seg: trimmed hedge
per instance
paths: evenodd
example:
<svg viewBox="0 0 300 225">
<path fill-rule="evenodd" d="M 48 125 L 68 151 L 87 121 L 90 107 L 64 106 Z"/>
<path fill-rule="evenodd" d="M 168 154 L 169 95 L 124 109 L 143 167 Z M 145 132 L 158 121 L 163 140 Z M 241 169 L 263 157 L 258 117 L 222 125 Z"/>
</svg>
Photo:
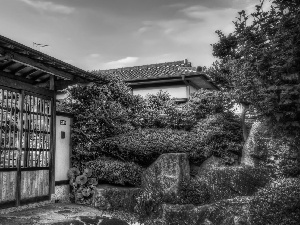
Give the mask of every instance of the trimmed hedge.
<svg viewBox="0 0 300 225">
<path fill-rule="evenodd" d="M 103 183 L 116 184 L 125 185 L 140 186 L 141 184 L 141 176 L 143 171 L 142 167 L 132 162 L 125 162 L 118 160 L 113 159 L 106 157 L 101 157 L 96 160 L 86 163 L 86 166 L 92 169 L 93 171 L 93 177 L 99 178 L 98 179 L 98 183 Z"/>
<path fill-rule="evenodd" d="M 296 225 L 300 224 L 300 178 L 288 178 L 286 179 L 275 180 L 272 184 L 267 187 L 260 190 L 254 197 L 250 203 L 251 224 L 260 225 L 269 225 L 273 224 L 280 225 Z"/>
<path fill-rule="evenodd" d="M 196 133 L 179 130 L 165 129 L 143 129 L 129 132 L 125 134 L 106 139 L 102 141 L 102 150 L 105 149 L 105 152 L 110 155 L 115 155 L 119 158 L 121 158 L 125 161 L 132 161 L 143 166 L 148 166 L 156 160 L 161 154 L 168 153 L 187 153 L 191 162 L 198 164 L 200 164 L 212 154 L 211 150 L 203 151 L 202 141 Z"/>
</svg>

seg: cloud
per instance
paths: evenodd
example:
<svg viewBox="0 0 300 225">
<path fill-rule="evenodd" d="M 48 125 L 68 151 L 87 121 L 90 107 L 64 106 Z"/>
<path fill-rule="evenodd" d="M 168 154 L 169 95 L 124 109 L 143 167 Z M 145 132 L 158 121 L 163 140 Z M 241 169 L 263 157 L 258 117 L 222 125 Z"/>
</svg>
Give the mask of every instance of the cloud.
<svg viewBox="0 0 300 225">
<path fill-rule="evenodd" d="M 34 8 L 42 12 L 46 11 L 47 12 L 51 12 L 65 14 L 71 14 L 74 10 L 74 8 L 58 4 L 49 1 L 35 0 L 19 0 Z"/>
<path fill-rule="evenodd" d="M 93 53 L 89 55 L 91 58 L 97 58 L 101 55 L 97 53 Z"/>
<path fill-rule="evenodd" d="M 140 58 L 136 57 L 126 57 L 118 60 L 105 63 L 104 66 L 105 68 L 103 69 L 109 69 L 125 67 L 134 66 L 134 65 L 138 60 Z"/>
</svg>

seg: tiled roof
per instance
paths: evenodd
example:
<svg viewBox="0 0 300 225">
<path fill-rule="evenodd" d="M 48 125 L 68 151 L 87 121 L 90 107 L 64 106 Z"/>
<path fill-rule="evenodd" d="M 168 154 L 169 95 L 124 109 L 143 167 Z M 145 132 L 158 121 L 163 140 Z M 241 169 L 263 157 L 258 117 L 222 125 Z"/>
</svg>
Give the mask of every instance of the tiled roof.
<svg viewBox="0 0 300 225">
<path fill-rule="evenodd" d="M 182 60 L 180 61 L 169 62 L 163 63 L 146 65 L 140 66 L 121 68 L 117 69 L 103 70 L 93 71 L 97 74 L 98 73 L 103 74 L 120 76 L 122 80 L 128 80 L 145 79 L 149 78 L 170 77 L 177 76 L 183 72 L 187 70 L 191 70 L 194 71 L 197 69 L 193 67 L 191 67 L 191 63 L 186 60 Z"/>
</svg>

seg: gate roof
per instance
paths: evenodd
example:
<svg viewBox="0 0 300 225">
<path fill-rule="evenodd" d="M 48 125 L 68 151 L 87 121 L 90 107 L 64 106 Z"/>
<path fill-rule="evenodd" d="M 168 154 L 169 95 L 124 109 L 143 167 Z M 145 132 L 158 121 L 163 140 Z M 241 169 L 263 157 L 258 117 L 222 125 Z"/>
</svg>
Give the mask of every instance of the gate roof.
<svg viewBox="0 0 300 225">
<path fill-rule="evenodd" d="M 99 80 L 99 77 L 97 77 L 93 74 L 57 59 L 34 49 L 26 46 L 10 39 L 0 35 L 0 76 L 6 77 L 33 85 L 39 87 L 49 89 L 51 75 L 56 76 L 56 90 L 64 89 L 69 85 L 77 83 L 82 83 Z"/>
</svg>

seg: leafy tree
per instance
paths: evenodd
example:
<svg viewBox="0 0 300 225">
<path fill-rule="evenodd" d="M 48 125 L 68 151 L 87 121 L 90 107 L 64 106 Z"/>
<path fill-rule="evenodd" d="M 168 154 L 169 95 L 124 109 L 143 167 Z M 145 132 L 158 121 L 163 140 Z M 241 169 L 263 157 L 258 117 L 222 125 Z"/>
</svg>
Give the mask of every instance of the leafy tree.
<svg viewBox="0 0 300 225">
<path fill-rule="evenodd" d="M 300 0 L 271 0 L 272 5 L 268 11 L 263 11 L 264 1 L 261 0 L 254 13 L 247 15 L 245 11 L 241 11 L 234 22 L 235 27 L 235 31 L 226 36 L 220 31 L 215 32 L 219 35 L 219 41 L 213 45 L 213 55 L 219 58 L 209 70 L 211 76 L 221 89 L 230 93 L 235 102 L 242 104 L 243 108 L 243 118 L 249 107 L 256 110 L 257 114 L 268 121 L 270 125 L 274 125 L 288 131 L 299 132 L 300 124 L 300 31 Z M 243 136 L 247 139 L 247 134 Z"/>
</svg>

